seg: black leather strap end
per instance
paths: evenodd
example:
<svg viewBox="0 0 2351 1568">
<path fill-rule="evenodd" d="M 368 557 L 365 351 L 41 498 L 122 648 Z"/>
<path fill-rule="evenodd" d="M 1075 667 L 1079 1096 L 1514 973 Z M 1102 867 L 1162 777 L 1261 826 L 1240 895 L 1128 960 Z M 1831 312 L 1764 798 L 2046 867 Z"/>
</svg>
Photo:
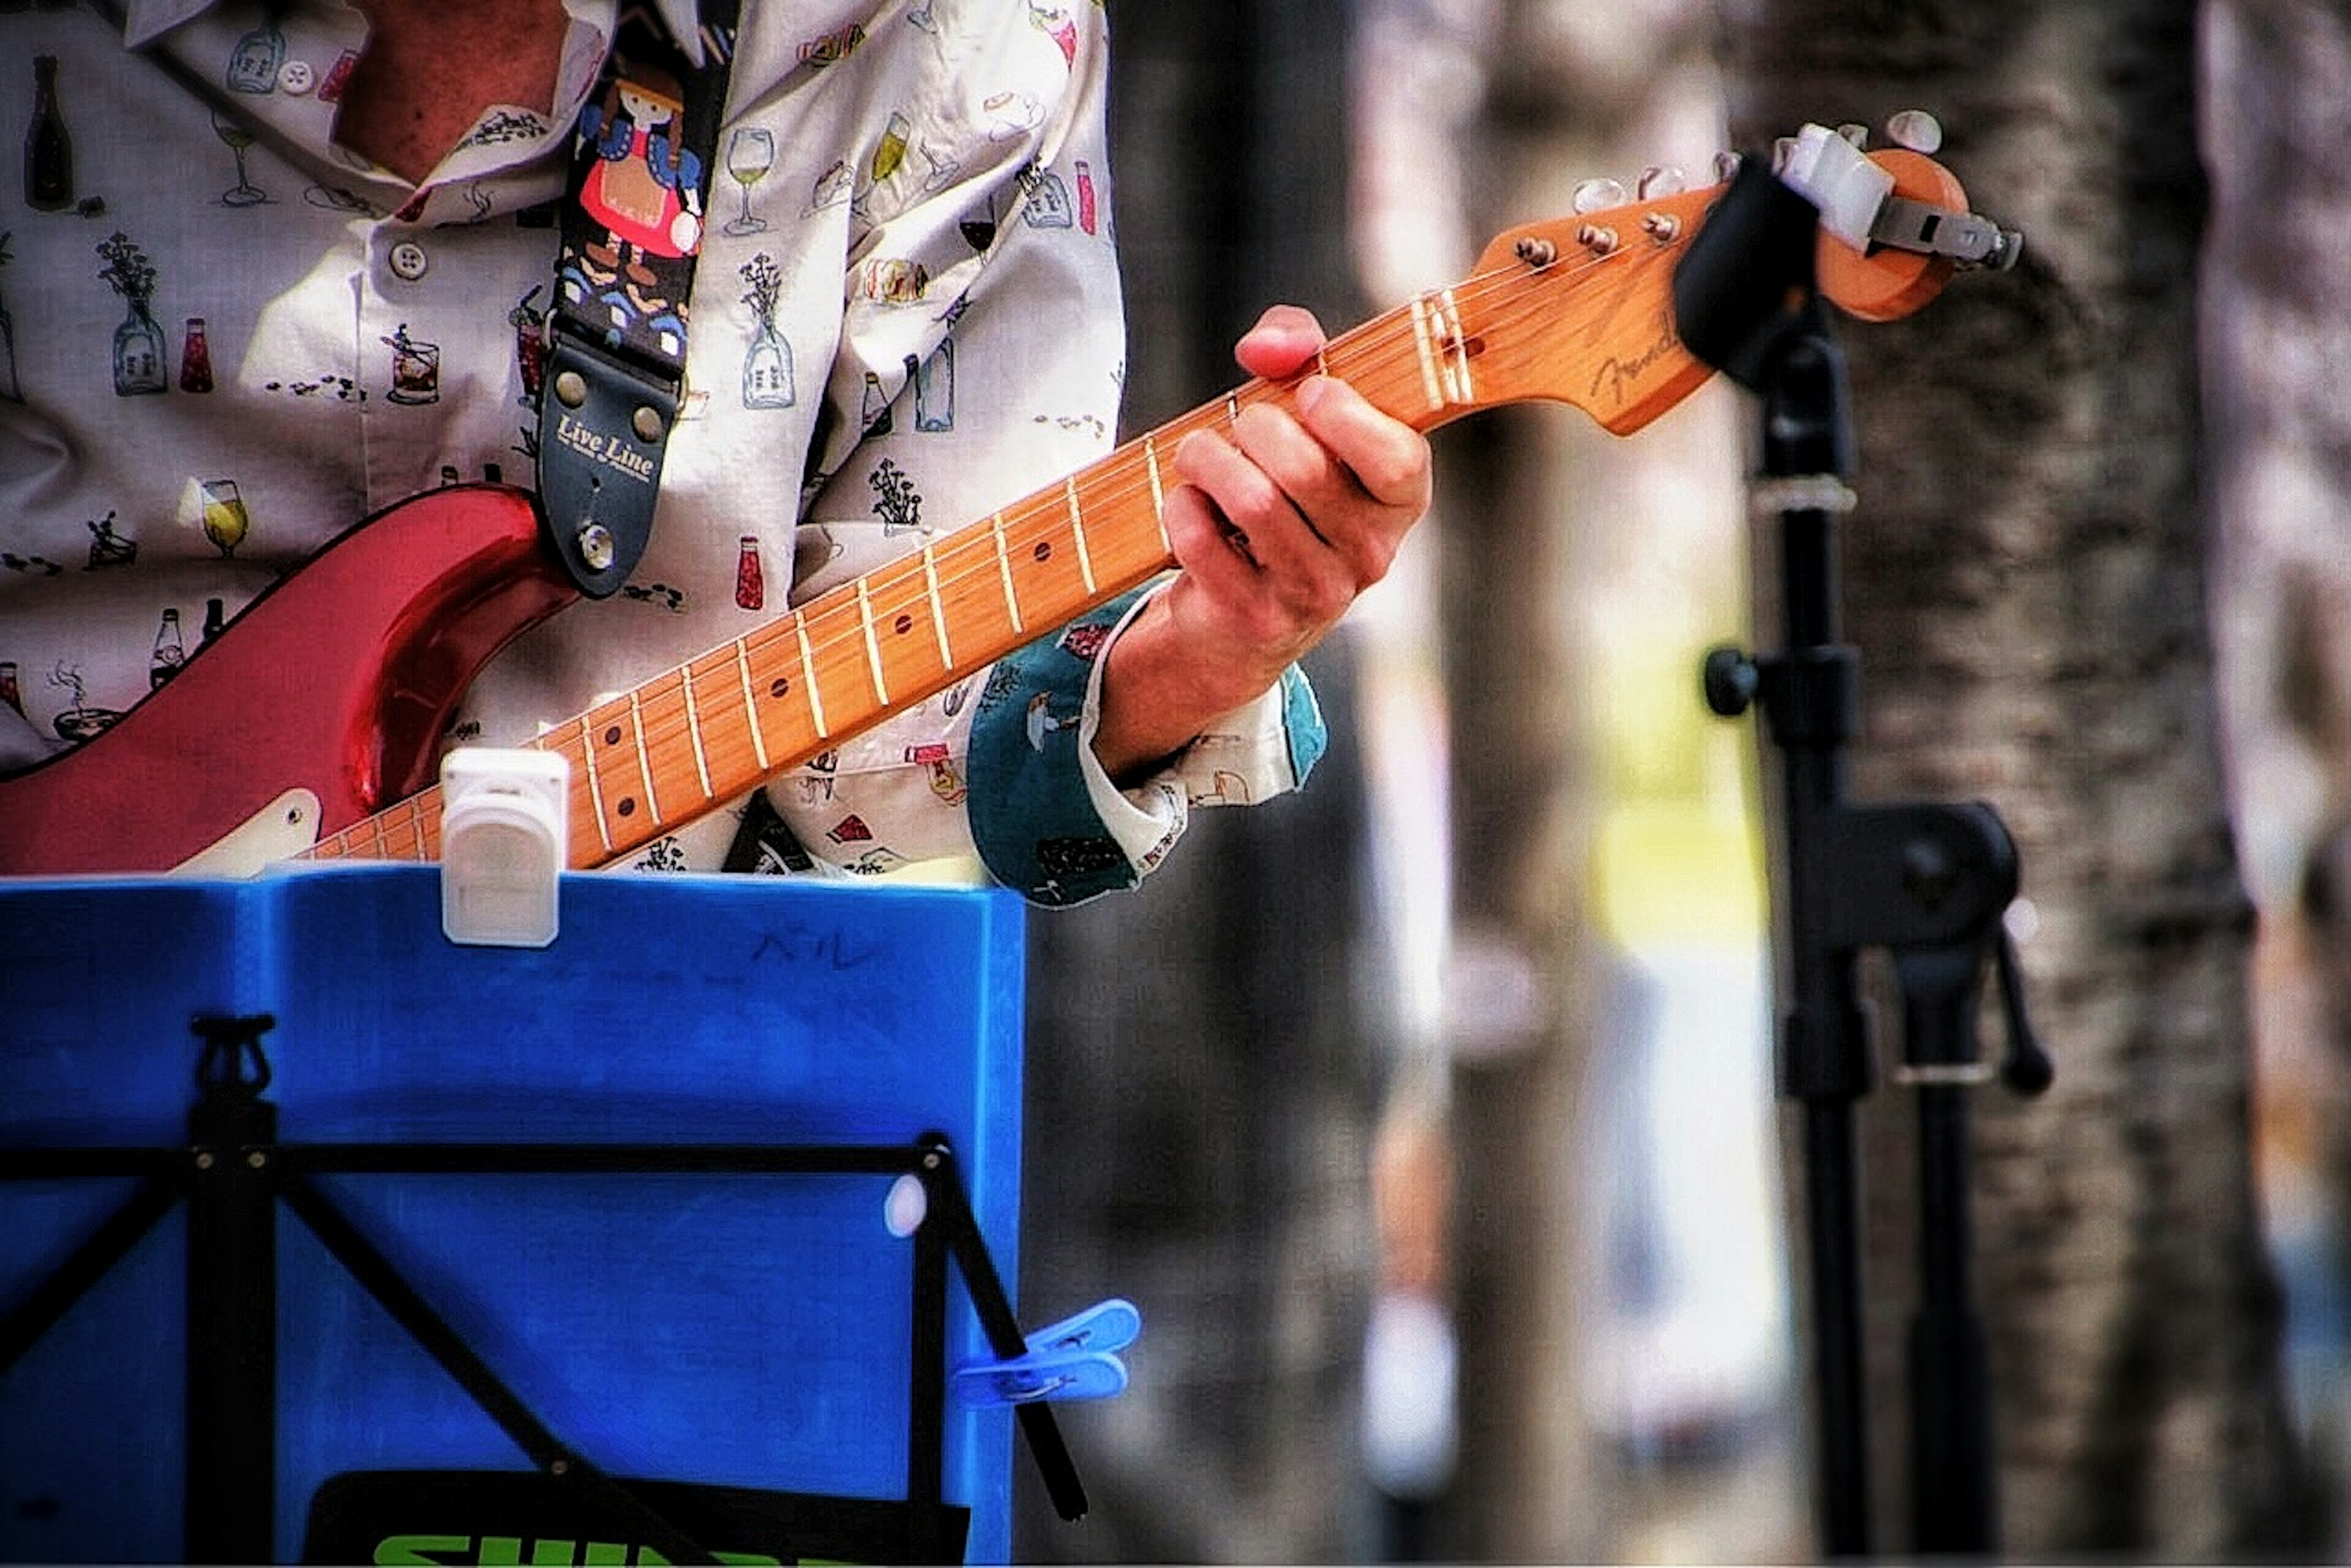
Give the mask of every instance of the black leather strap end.
<svg viewBox="0 0 2351 1568">
<path fill-rule="evenodd" d="M 540 413 L 540 500 L 555 552 L 584 595 L 607 598 L 626 581 L 641 559 L 650 538 L 666 436 L 676 416 L 678 388 L 559 330 L 554 334 Z"/>
</svg>

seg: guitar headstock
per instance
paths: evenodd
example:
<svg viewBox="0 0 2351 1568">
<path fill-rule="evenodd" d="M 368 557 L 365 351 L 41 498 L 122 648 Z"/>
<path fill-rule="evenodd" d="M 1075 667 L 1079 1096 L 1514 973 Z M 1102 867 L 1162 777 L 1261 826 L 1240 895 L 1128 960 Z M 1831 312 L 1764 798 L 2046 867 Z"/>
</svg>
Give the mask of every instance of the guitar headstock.
<svg viewBox="0 0 2351 1568">
<path fill-rule="evenodd" d="M 1685 347 L 1675 319 L 1674 272 L 1726 187 L 1717 184 L 1508 229 L 1489 243 L 1471 278 L 1443 296 L 1447 320 L 1436 339 L 1439 350 L 1459 355 L 1468 395 L 1448 392 L 1448 415 L 1511 402 L 1543 399 L 1578 405 L 1613 434 L 1629 434 L 1673 406 L 1712 372 Z M 1960 264 L 1951 254 L 1873 241 L 1857 246 L 1823 228 L 1817 243 L 1815 281 L 1824 298 L 1858 319 L 1876 322 L 1908 315 L 1936 297 Z M 1893 148 L 1851 157 L 1882 170 L 1886 208 L 1954 215 L 1985 233 L 1989 226 L 1969 214 L 1965 193 L 1950 172 L 1919 152 Z"/>
</svg>

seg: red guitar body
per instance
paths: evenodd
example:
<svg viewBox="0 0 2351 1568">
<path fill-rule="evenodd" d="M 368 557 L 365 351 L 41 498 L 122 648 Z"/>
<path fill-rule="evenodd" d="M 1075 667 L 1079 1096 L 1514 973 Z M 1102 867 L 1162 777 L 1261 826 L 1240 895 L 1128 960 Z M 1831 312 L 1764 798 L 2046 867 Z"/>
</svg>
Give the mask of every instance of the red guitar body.
<svg viewBox="0 0 2351 1568">
<path fill-rule="evenodd" d="M 579 592 L 542 546 L 535 505 L 528 493 L 506 486 L 465 486 L 439 490 L 394 506 L 347 532 L 200 649 L 167 685 L 86 745 L 0 781 L 0 875 L 167 872 L 252 822 L 267 809 L 316 815 L 316 821 L 276 822 L 276 837 L 308 843 L 432 784 L 447 718 L 475 673 L 506 642 L 577 599 Z"/>
</svg>

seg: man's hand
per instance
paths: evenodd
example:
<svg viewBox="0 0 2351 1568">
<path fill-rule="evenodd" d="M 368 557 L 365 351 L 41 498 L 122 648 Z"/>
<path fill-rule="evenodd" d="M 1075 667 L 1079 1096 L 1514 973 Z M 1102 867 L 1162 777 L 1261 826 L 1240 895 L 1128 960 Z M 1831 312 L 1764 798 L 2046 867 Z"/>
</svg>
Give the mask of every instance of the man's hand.
<svg viewBox="0 0 2351 1568">
<path fill-rule="evenodd" d="M 1298 383 L 1290 409 L 1271 402 L 1245 408 L 1228 431 L 1188 435 L 1172 455 L 1178 484 L 1165 495 L 1163 518 L 1181 572 L 1136 618 L 1111 649 L 1095 753 L 1113 779 L 1136 777 L 1190 741 L 1207 722 L 1257 697 L 1335 624 L 1362 591 L 1384 575 L 1406 532 L 1427 509 L 1431 486 L 1429 448 L 1421 434 L 1374 408 L 1345 382 L 1317 373 Z M 1295 306 L 1270 309 L 1237 346 L 1236 359 L 1252 375 L 1280 380 L 1310 365 L 1325 339 L 1312 315 Z"/>
</svg>

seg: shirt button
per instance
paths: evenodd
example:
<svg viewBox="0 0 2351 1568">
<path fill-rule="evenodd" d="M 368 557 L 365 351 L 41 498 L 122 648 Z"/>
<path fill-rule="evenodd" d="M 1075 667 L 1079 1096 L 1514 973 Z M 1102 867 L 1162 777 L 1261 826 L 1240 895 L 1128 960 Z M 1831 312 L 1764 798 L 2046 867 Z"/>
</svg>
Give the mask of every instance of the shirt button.
<svg viewBox="0 0 2351 1568">
<path fill-rule="evenodd" d="M 297 59 L 287 62 L 278 72 L 277 84 L 280 89 L 290 95 L 300 96 L 308 94 L 315 84 L 315 71 L 308 62 Z"/>
<path fill-rule="evenodd" d="M 392 246 L 388 256 L 388 264 L 392 273 L 402 280 L 413 282 L 422 277 L 429 268 L 429 259 L 423 246 L 413 241 L 402 241 Z"/>
</svg>

